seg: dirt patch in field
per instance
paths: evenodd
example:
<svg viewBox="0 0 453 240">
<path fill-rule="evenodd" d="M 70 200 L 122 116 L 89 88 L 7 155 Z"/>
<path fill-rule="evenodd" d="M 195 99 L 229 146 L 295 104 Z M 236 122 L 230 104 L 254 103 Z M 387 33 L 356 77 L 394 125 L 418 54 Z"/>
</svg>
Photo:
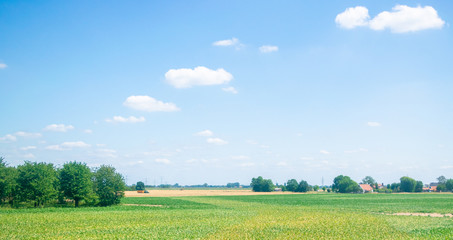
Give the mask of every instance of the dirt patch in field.
<svg viewBox="0 0 453 240">
<path fill-rule="evenodd" d="M 139 206 L 154 207 L 163 207 L 163 205 L 157 205 L 143 204 L 122 204 L 125 206 Z"/>
<path fill-rule="evenodd" d="M 125 197 L 170 197 L 193 196 L 225 196 L 246 195 L 271 195 L 294 194 L 300 194 L 302 193 L 284 192 L 254 192 L 250 190 L 189 190 L 183 189 L 185 190 L 149 190 L 148 189 L 149 193 L 137 193 L 137 191 L 125 191 Z"/>
<path fill-rule="evenodd" d="M 384 215 L 404 216 L 421 216 L 438 217 L 453 217 L 453 214 L 448 213 L 450 214 L 433 213 L 389 213 Z"/>
</svg>

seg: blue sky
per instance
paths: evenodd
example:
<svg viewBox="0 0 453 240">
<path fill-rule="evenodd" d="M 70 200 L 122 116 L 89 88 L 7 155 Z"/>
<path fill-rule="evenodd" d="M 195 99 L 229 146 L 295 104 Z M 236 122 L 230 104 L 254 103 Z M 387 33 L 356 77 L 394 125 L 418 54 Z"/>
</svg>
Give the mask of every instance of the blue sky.
<svg viewBox="0 0 453 240">
<path fill-rule="evenodd" d="M 103 164 L 113 165 L 132 183 L 141 180 L 148 183 L 223 184 L 230 182 L 250 183 L 251 178 L 261 175 L 280 183 L 292 178 L 307 180 L 311 184 L 328 184 L 339 174 L 348 175 L 358 181 L 369 174 L 380 182 L 391 183 L 406 175 L 425 182 L 432 182 L 439 176 L 453 177 L 453 129 L 451 125 L 453 117 L 453 67 L 453 36 L 450 24 L 453 4 L 448 1 L 338 1 L 322 4 L 316 1 L 263 2 L 259 1 L 41 1 L 1 1 L 0 6 L 0 152 L 12 166 L 22 164 L 24 160 L 51 162 L 58 166 L 73 160 L 82 161 L 93 167 Z"/>
</svg>

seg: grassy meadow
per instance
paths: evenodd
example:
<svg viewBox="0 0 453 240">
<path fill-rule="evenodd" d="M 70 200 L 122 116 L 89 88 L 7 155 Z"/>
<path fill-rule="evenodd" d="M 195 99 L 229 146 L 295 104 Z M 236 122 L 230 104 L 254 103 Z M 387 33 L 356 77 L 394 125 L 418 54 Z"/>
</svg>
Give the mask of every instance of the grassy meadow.
<svg viewBox="0 0 453 240">
<path fill-rule="evenodd" d="M 394 213 L 453 213 L 453 194 L 432 194 L 303 194 L 281 195 L 225 196 L 158 197 L 124 198 L 121 206 L 101 207 L 16 209 L 0 208 L 0 239 L 321 239 L 453 239 L 453 217 L 402 216 L 388 215 Z"/>
</svg>

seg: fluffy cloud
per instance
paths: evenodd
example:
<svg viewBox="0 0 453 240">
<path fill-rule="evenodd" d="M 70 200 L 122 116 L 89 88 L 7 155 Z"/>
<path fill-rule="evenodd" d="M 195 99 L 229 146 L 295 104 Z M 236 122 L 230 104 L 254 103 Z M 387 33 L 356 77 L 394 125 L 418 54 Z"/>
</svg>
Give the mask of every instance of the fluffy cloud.
<svg viewBox="0 0 453 240">
<path fill-rule="evenodd" d="M 66 132 L 75 128 L 71 125 L 57 124 L 52 124 L 47 126 L 43 129 L 46 131 L 64 132 Z"/>
<path fill-rule="evenodd" d="M 343 28 L 350 29 L 361 26 L 366 26 L 373 30 L 379 31 L 380 30 L 390 29 L 391 32 L 398 33 L 414 32 L 429 29 L 439 29 L 443 27 L 445 23 L 438 15 L 436 10 L 430 6 L 420 7 L 422 6 L 415 7 L 411 7 L 404 5 L 396 5 L 391 12 L 387 11 L 382 12 L 369 21 L 368 9 L 360 6 L 353 8 L 349 8 L 337 15 L 335 20 L 338 25 Z"/>
<path fill-rule="evenodd" d="M 175 104 L 171 103 L 167 103 L 160 101 L 148 96 L 129 96 L 123 104 L 124 106 L 137 110 L 151 112 L 156 112 L 160 111 L 167 112 L 179 111 L 180 110 Z"/>
<path fill-rule="evenodd" d="M 28 146 L 20 148 L 22 151 L 33 150 L 38 148 L 35 146 Z"/>
<path fill-rule="evenodd" d="M 214 134 L 212 131 L 208 130 L 203 130 L 205 131 L 201 131 L 194 134 L 197 136 L 202 136 L 206 137 L 213 136 Z"/>
<path fill-rule="evenodd" d="M 342 28 L 351 29 L 360 26 L 364 26 L 368 25 L 368 22 L 370 17 L 368 13 L 368 9 L 364 7 L 360 6 L 359 6 L 352 8 L 348 8 L 343 12 L 337 15 L 335 19 L 335 22 Z"/>
<path fill-rule="evenodd" d="M 250 159 L 250 157 L 242 155 L 238 155 L 240 156 L 232 156 L 231 158 L 235 160 L 246 160 Z"/>
<path fill-rule="evenodd" d="M 193 86 L 219 85 L 227 83 L 233 79 L 233 75 L 221 68 L 216 70 L 212 70 L 203 66 L 199 66 L 193 69 L 186 68 L 176 69 L 170 69 L 165 75 L 166 81 L 173 86 L 177 88 L 189 88 Z"/>
<path fill-rule="evenodd" d="M 217 41 L 212 44 L 214 46 L 221 46 L 223 47 L 228 46 L 236 46 L 240 45 L 240 43 L 238 39 L 233 37 L 232 39 L 223 40 Z"/>
<path fill-rule="evenodd" d="M 368 152 L 368 149 L 362 148 L 360 148 L 356 150 L 345 150 L 344 153 L 353 153 L 364 152 Z"/>
<path fill-rule="evenodd" d="M 320 150 L 320 153 L 327 155 L 331 153 L 325 150 Z"/>
<path fill-rule="evenodd" d="M 56 150 L 61 151 L 66 150 L 70 150 L 74 148 L 86 148 L 92 146 L 82 141 L 77 141 L 75 142 L 63 142 L 62 144 L 56 145 L 50 145 L 46 147 L 46 149 L 51 150 Z"/>
<path fill-rule="evenodd" d="M 245 162 L 247 163 L 243 163 L 238 166 L 242 167 L 250 167 L 255 166 L 255 163 L 251 162 Z"/>
<path fill-rule="evenodd" d="M 367 125 L 371 127 L 380 127 L 381 125 L 381 123 L 377 122 L 367 122 Z"/>
<path fill-rule="evenodd" d="M 222 88 L 223 91 L 228 92 L 233 94 L 237 94 L 239 92 L 233 87 L 225 87 L 227 88 Z"/>
<path fill-rule="evenodd" d="M 207 141 L 208 143 L 218 145 L 223 145 L 228 144 L 228 142 L 222 139 L 218 138 L 208 138 Z"/>
<path fill-rule="evenodd" d="M 3 63 L 0 63 L 0 69 L 4 69 L 7 68 L 7 65 Z"/>
<path fill-rule="evenodd" d="M 86 129 L 82 132 L 89 134 L 90 134 L 94 132 L 90 129 Z"/>
<path fill-rule="evenodd" d="M 398 33 L 413 32 L 428 29 L 438 29 L 442 28 L 445 23 L 438 15 L 436 10 L 433 7 L 429 6 L 422 7 L 420 6 L 414 8 L 403 5 L 396 5 L 392 10 L 394 11 L 390 12 L 385 11 L 380 13 L 374 18 L 370 22 L 370 28 L 374 30 L 382 30 L 389 29 L 393 32 Z"/>
<path fill-rule="evenodd" d="M 275 52 L 279 50 L 278 46 L 266 45 L 264 45 L 259 48 L 260 52 L 265 53 Z"/>
<path fill-rule="evenodd" d="M 154 160 L 156 163 L 170 164 L 171 162 L 171 161 L 165 158 L 158 158 Z"/>
<path fill-rule="evenodd" d="M 10 142 L 18 140 L 17 139 L 17 137 L 13 135 L 9 134 L 5 135 L 4 137 L 0 137 L 0 141 Z"/>
<path fill-rule="evenodd" d="M 104 121 L 109 122 L 115 123 L 113 122 L 126 123 L 132 123 L 145 122 L 146 120 L 143 116 L 138 118 L 133 116 L 131 116 L 127 118 L 120 116 L 115 116 L 111 119 L 107 119 Z"/>
<path fill-rule="evenodd" d="M 19 131 L 20 132 L 16 132 L 14 135 L 19 137 L 34 138 L 40 137 L 43 136 L 39 133 L 34 133 Z"/>
</svg>

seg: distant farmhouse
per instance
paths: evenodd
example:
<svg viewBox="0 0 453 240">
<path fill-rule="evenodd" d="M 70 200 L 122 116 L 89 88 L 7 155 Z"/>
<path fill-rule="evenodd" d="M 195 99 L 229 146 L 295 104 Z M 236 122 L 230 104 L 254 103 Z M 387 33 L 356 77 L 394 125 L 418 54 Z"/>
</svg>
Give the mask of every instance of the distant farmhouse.
<svg viewBox="0 0 453 240">
<path fill-rule="evenodd" d="M 371 193 L 373 192 L 373 188 L 368 184 L 359 184 L 360 188 L 361 188 L 363 193 Z"/>
</svg>

